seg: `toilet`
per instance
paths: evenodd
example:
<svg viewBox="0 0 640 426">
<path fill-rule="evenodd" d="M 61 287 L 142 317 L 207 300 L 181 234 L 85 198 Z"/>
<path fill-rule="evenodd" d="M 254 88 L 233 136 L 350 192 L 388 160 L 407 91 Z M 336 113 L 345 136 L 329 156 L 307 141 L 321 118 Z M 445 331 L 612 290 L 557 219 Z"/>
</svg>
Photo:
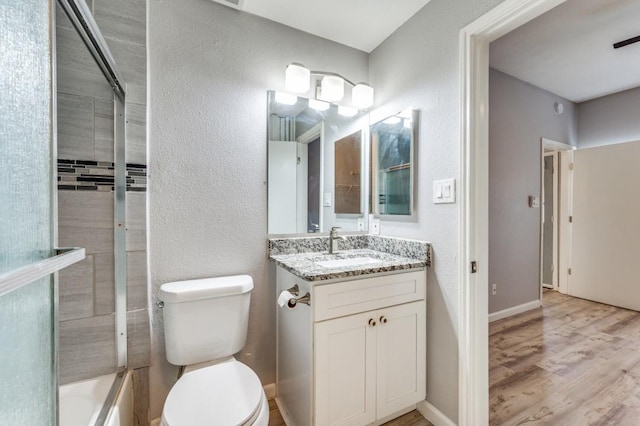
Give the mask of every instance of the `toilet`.
<svg viewBox="0 0 640 426">
<path fill-rule="evenodd" d="M 245 275 L 201 279 L 167 283 L 161 286 L 158 296 L 163 305 L 165 344 L 167 360 L 173 365 L 186 366 L 184 373 L 169 392 L 162 413 L 161 426 L 202 426 L 206 425 L 227 426 L 267 426 L 269 414 L 268 403 L 261 383 L 257 375 L 246 365 L 232 357 L 242 349 L 246 341 L 249 311 L 250 293 L 253 288 L 252 277 Z"/>
</svg>

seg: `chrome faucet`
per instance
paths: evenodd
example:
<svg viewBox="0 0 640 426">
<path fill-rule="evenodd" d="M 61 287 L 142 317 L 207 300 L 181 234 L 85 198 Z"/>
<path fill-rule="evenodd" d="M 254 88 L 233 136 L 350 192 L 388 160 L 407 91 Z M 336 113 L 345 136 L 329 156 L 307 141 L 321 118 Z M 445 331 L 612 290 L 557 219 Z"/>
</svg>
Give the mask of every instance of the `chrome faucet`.
<svg viewBox="0 0 640 426">
<path fill-rule="evenodd" d="M 329 238 L 329 247 L 328 252 L 329 254 L 333 254 L 334 250 L 334 245 L 335 240 L 339 239 L 346 240 L 346 237 L 338 235 L 338 229 L 340 229 L 340 227 L 332 227 L 330 231 Z M 336 245 L 336 251 L 337 249 L 337 243 Z"/>
</svg>

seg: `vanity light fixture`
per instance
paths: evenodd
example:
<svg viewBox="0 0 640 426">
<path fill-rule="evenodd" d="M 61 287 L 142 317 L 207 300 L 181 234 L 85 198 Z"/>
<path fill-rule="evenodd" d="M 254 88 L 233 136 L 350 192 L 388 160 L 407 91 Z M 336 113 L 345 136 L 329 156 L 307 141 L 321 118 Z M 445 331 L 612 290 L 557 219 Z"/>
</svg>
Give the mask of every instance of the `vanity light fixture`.
<svg viewBox="0 0 640 426">
<path fill-rule="evenodd" d="M 373 105 L 374 89 L 366 83 L 360 83 L 356 84 L 336 73 L 321 71 L 313 71 L 308 69 L 301 64 L 297 63 L 292 63 L 287 66 L 285 73 L 285 85 L 288 90 L 297 93 L 305 93 L 309 91 L 311 84 L 311 77 L 316 76 L 321 77 L 320 86 L 320 99 L 331 102 L 336 102 L 341 100 L 344 96 L 344 85 L 346 84 L 352 87 L 352 103 L 356 108 L 365 109 Z"/>
<path fill-rule="evenodd" d="M 287 66 L 285 73 L 285 85 L 287 89 L 293 92 L 298 93 L 305 93 L 309 90 L 310 86 L 310 76 L 311 78 L 310 70 L 300 64 L 292 63 Z"/>
<path fill-rule="evenodd" d="M 309 99 L 309 107 L 317 111 L 325 111 L 329 109 L 330 105 L 328 102 L 326 102 L 314 99 Z"/>
<path fill-rule="evenodd" d="M 358 109 L 350 107 L 339 105 L 338 108 L 338 114 L 339 114 L 346 117 L 351 117 L 355 116 L 358 112 Z"/>
<path fill-rule="evenodd" d="M 292 105 L 296 104 L 298 99 L 296 95 L 294 95 L 282 92 L 276 92 L 275 95 L 275 101 L 281 104 L 288 105 Z"/>
<path fill-rule="evenodd" d="M 353 105 L 359 108 L 367 108 L 371 106 L 373 102 L 374 91 L 372 87 L 365 83 L 359 83 L 353 87 L 352 92 L 352 101 Z"/>
</svg>

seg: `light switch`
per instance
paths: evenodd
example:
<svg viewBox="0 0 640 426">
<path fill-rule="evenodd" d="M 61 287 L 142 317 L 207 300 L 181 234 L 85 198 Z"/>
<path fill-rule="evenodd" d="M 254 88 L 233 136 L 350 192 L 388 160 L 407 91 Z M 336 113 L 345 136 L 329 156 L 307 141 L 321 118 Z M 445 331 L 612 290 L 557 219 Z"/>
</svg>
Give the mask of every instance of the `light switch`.
<svg viewBox="0 0 640 426">
<path fill-rule="evenodd" d="M 324 207 L 331 207 L 332 205 L 332 194 L 329 192 L 323 194 L 323 203 Z"/>
<path fill-rule="evenodd" d="M 433 186 L 434 195 L 433 196 L 433 202 L 437 204 L 444 203 L 455 203 L 455 179 L 447 179 L 443 180 L 434 181 Z"/>
</svg>

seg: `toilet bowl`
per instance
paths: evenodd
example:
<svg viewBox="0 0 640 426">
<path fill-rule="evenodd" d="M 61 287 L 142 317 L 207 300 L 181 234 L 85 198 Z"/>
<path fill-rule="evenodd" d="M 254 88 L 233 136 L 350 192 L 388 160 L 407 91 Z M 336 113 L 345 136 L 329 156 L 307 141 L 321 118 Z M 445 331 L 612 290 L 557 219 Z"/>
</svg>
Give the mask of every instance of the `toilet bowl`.
<svg viewBox="0 0 640 426">
<path fill-rule="evenodd" d="M 243 275 L 167 283 L 160 287 L 159 297 L 163 304 L 165 347 L 168 361 L 175 365 L 187 366 L 184 373 L 170 390 L 162 413 L 161 426 L 268 426 L 269 411 L 267 399 L 258 376 L 248 367 L 231 356 L 241 350 L 245 343 L 248 323 L 250 290 L 254 287 L 251 277 Z"/>
<path fill-rule="evenodd" d="M 246 365 L 235 360 L 202 368 L 184 374 L 172 388 L 166 400 L 162 416 L 161 426 L 240 425 L 253 426 L 268 426 L 269 412 L 267 399 L 257 375 Z"/>
</svg>

